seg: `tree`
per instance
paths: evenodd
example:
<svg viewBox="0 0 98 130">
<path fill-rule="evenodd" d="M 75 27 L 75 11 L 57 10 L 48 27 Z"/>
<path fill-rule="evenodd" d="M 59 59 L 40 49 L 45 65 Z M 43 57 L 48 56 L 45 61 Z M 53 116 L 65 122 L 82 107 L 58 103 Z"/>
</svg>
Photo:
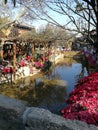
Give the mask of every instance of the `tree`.
<svg viewBox="0 0 98 130">
<path fill-rule="evenodd" d="M 21 6 L 21 1 L 24 1 L 22 0 L 16 0 L 18 1 L 14 0 L 10 1 L 12 0 L 5 0 L 5 2 L 2 0 L 0 2 L 0 15 L 2 19 L 7 17 L 8 18 L 10 19 L 10 23 L 9 21 L 5 21 L 7 22 L 5 23 L 0 24 L 0 29 L 5 28 L 5 26 L 7 26 L 16 23 L 14 22 L 18 23 L 22 23 L 24 21 L 25 22 L 28 18 L 30 22 L 30 19 L 32 19 L 32 22 L 35 18 L 34 19 L 34 14 L 30 12 L 30 9 L 29 12 L 27 6 L 25 6 L 24 7 L 23 2 Z M 32 15 L 31 14 L 29 18 L 29 13 L 33 14 Z M 13 8 L 13 3 L 11 2 L 14 2 L 14 6 Z M 16 3 L 17 1 L 17 5 L 16 7 Z"/>
<path fill-rule="evenodd" d="M 56 26 L 52 24 L 49 24 L 49 23 L 44 27 L 40 27 L 38 34 L 39 32 L 39 36 L 40 34 L 42 38 L 49 39 L 54 42 L 58 44 L 57 45 L 67 46 L 66 45 L 66 40 L 67 42 L 69 38 L 70 39 L 72 36 L 72 34 L 69 34 L 67 30 L 60 27 Z"/>
<path fill-rule="evenodd" d="M 65 25 L 61 26 L 64 27 L 66 27 L 66 29 L 73 31 L 84 33 L 82 32 L 85 31 L 89 32 L 92 28 L 96 28 L 96 33 L 97 31 L 97 22 L 98 12 L 97 1 L 95 0 L 68 0 L 70 1 L 66 0 L 67 1 L 61 0 L 56 0 L 56 1 L 54 0 L 50 1 L 44 0 L 44 3 L 47 7 L 49 9 L 56 13 L 61 14 L 61 19 L 63 15 L 64 16 L 66 21 L 65 20 Z M 61 25 L 59 21 L 59 23 L 55 22 L 55 21 L 52 16 L 49 15 L 49 13 L 45 13 L 45 14 L 50 21 L 58 25 L 59 26 Z M 68 25 L 72 25 L 72 24 L 74 25 L 74 29 L 70 29 Z M 81 18 L 81 22 L 79 23 L 79 22 Z M 77 20 L 78 22 L 79 24 L 77 24 Z M 84 25 L 82 24 L 85 23 Z"/>
<path fill-rule="evenodd" d="M 25 0 L 21 0 L 20 4 L 24 7 L 27 8 L 28 13 L 32 20 L 32 15 L 31 15 L 33 12 L 33 15 L 40 19 L 45 20 L 48 22 L 66 29 L 70 31 L 74 31 L 75 32 L 84 34 L 85 33 L 90 37 L 89 33 L 92 29 L 96 29 L 97 39 L 93 42 L 97 42 L 97 49 L 98 47 L 98 23 L 97 25 L 98 17 L 98 7 L 97 0 Z M 56 16 L 59 16 L 57 15 L 60 14 L 61 19 L 65 19 L 64 20 L 63 24 Z M 14 5 L 17 5 L 18 2 L 19 5 L 19 0 L 14 0 L 14 2 L 17 2 Z M 7 0 L 6 1 L 5 3 L 7 3 Z M 78 20 L 78 25 L 77 23 Z M 55 11 L 55 15 L 54 13 Z M 79 22 L 80 21 L 82 22 Z"/>
</svg>

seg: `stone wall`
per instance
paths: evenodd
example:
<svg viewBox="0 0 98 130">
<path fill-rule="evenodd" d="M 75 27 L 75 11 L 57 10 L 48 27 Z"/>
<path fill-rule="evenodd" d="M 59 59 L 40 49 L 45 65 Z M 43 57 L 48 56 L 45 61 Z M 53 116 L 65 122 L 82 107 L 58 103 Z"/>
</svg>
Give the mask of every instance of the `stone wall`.
<svg viewBox="0 0 98 130">
<path fill-rule="evenodd" d="M 62 117 L 54 114 L 47 110 L 39 108 L 32 107 L 28 107 L 28 104 L 25 102 L 18 100 L 6 97 L 7 96 L 0 95 L 0 130 L 98 130 L 98 127 L 97 127 L 93 125 L 89 125 L 83 122 L 78 121 L 76 120 L 72 121 L 67 119 L 65 119 Z"/>
</svg>

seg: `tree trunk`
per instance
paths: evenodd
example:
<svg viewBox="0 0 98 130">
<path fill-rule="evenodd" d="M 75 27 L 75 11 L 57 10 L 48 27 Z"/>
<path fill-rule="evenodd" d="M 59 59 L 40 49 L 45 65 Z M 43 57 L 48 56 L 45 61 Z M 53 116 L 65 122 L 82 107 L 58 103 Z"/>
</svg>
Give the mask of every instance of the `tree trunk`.
<svg viewBox="0 0 98 130">
<path fill-rule="evenodd" d="M 97 21 L 96 28 L 96 42 L 95 45 L 96 43 L 97 52 L 98 54 L 98 2 L 97 4 L 97 8 L 96 17 Z"/>
</svg>

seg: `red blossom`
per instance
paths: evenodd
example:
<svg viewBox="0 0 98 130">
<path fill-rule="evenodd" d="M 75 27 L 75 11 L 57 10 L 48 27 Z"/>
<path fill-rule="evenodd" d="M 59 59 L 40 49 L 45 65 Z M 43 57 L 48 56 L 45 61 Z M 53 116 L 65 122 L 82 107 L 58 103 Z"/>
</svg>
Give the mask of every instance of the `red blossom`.
<svg viewBox="0 0 98 130">
<path fill-rule="evenodd" d="M 83 78 L 78 82 L 75 89 L 70 93 L 70 97 L 65 101 L 68 103 L 69 103 L 69 105 L 63 109 L 62 110 L 61 112 L 63 117 L 66 118 L 70 119 L 74 120 L 72 119 L 77 119 L 85 122 L 89 124 L 93 124 L 97 126 L 98 126 L 98 72 L 97 72 L 90 74 L 90 75 Z"/>
</svg>

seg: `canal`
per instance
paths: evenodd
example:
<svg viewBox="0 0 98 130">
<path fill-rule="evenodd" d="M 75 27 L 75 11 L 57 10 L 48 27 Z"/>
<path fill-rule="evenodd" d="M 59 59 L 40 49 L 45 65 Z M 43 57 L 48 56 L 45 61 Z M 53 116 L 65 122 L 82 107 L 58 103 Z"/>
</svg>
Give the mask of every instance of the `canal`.
<svg viewBox="0 0 98 130">
<path fill-rule="evenodd" d="M 9 83 L 10 84 L 4 84 L 0 85 L 0 94 L 6 95 L 10 97 L 27 101 L 29 106 L 39 107 L 42 108 L 47 109 L 54 113 L 59 114 L 60 110 L 66 106 L 66 102 L 65 101 L 68 97 L 70 92 L 75 88 L 75 83 L 76 85 L 77 81 L 83 77 L 88 75 L 87 69 L 84 63 L 79 59 L 67 58 L 65 58 L 56 65 L 51 67 L 49 71 L 45 72 L 46 73 L 41 72 L 35 76 L 29 77 L 19 80 L 17 84 L 13 84 Z"/>
</svg>

